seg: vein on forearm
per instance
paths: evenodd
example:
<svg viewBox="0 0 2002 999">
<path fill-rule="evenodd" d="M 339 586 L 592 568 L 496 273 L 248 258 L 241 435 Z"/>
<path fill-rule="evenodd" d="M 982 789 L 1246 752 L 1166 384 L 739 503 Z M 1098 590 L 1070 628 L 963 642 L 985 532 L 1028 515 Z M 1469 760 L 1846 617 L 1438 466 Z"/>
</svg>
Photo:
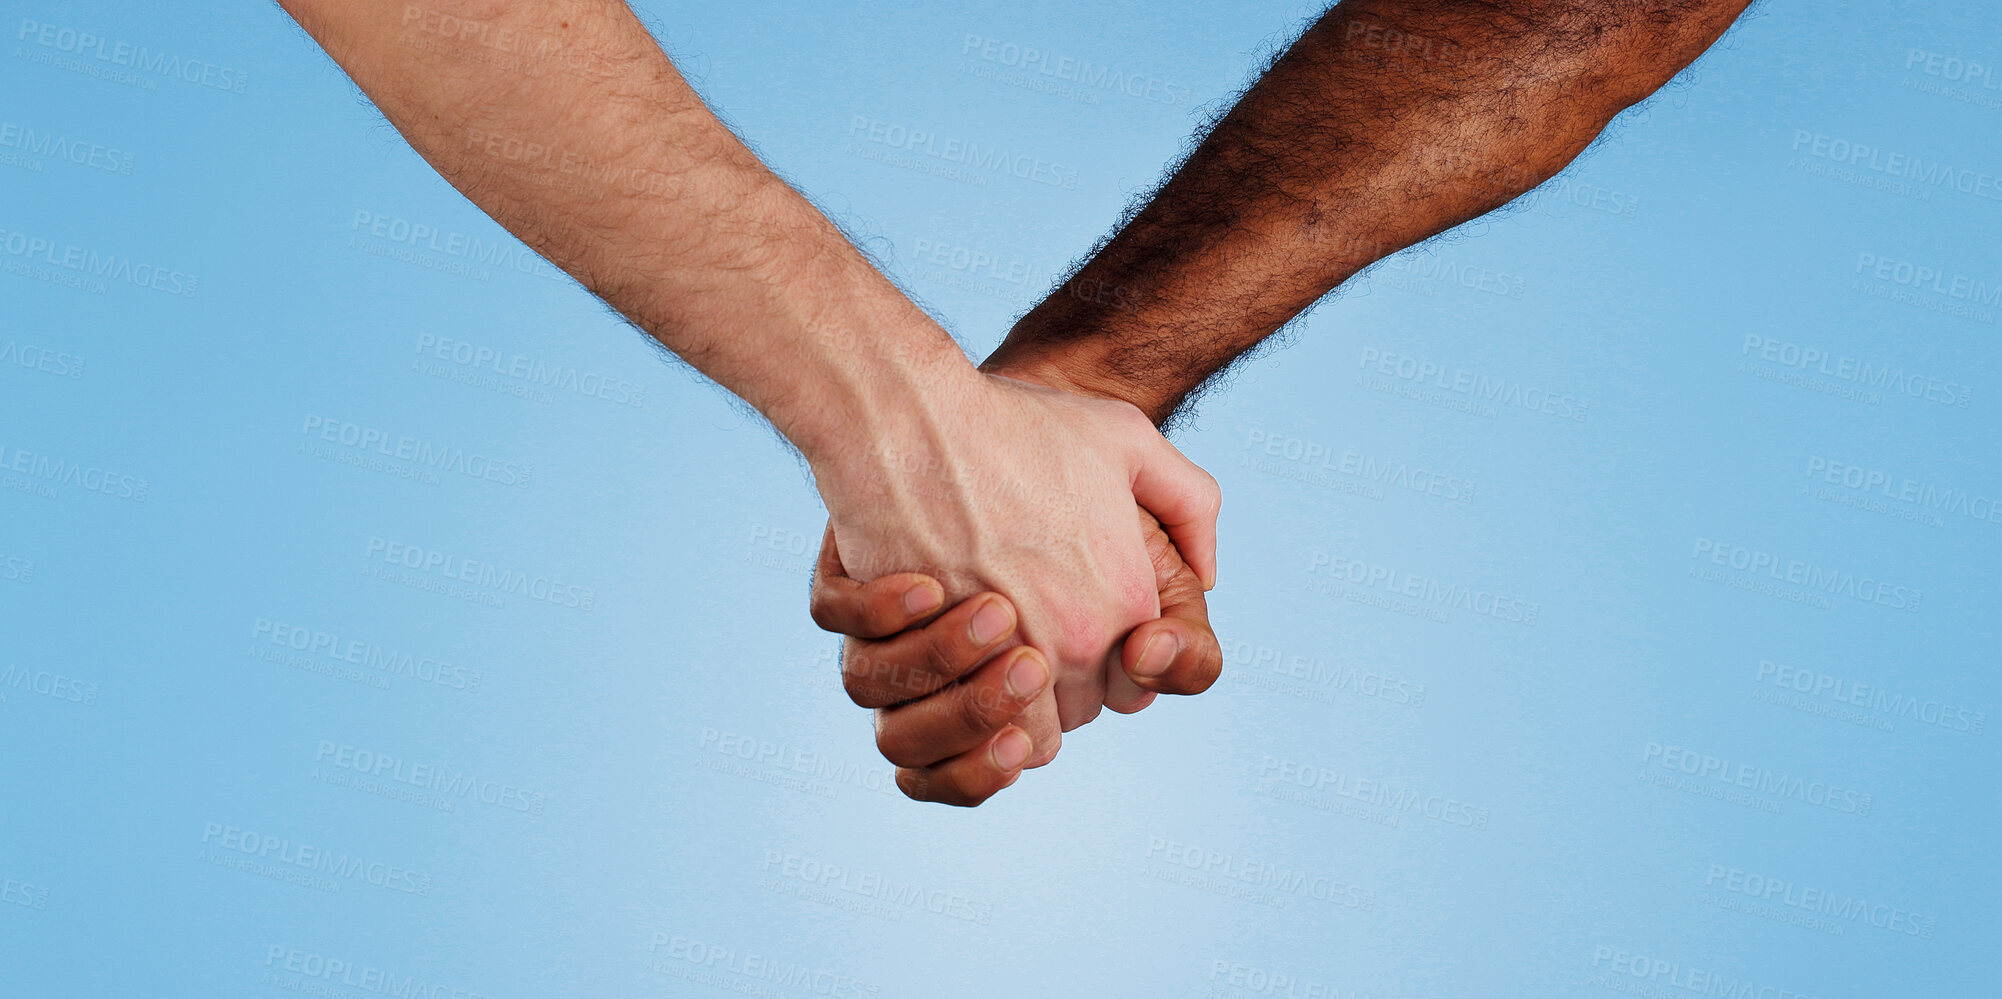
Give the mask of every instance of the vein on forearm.
<svg viewBox="0 0 2002 999">
<path fill-rule="evenodd" d="M 1021 320 L 989 364 L 1055 363 L 1070 381 L 1133 401 L 1162 422 L 1200 385 L 1368 264 L 1501 206 L 1552 176 L 1578 155 L 1614 116 L 1650 93 L 1699 55 L 1732 21 L 1749 0 L 1569 0 L 1555 3 L 1466 0 L 1347 0 L 1326 13 L 1222 116 L 1162 185 L 1045 300 Z"/>
</svg>

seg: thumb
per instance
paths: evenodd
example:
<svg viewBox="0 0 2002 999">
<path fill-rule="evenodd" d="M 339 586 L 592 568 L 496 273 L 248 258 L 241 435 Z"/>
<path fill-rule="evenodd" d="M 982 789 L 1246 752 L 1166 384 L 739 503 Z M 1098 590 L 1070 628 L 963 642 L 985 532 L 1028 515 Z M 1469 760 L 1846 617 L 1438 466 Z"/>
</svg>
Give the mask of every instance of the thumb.
<svg viewBox="0 0 2002 999">
<path fill-rule="evenodd" d="M 921 573 L 898 573 L 864 582 L 851 578 L 841 563 L 831 522 L 824 534 L 823 542 L 812 578 L 809 613 L 820 628 L 855 638 L 876 639 L 887 637 L 925 621 L 943 605 L 945 593 L 939 581 Z"/>
<path fill-rule="evenodd" d="M 1147 546 L 1155 567 L 1162 617 L 1139 625 L 1123 641 L 1119 659 L 1126 677 L 1137 687 L 1153 693 L 1196 694 L 1207 690 L 1219 677 L 1223 662 L 1220 645 L 1208 621 L 1205 591 L 1194 573 L 1159 527 L 1144 524 Z"/>
<path fill-rule="evenodd" d="M 1179 560 L 1193 573 L 1198 593 L 1216 585 L 1216 521 L 1222 500 L 1216 480 L 1184 455 L 1149 425 L 1153 440 L 1141 448 L 1132 481 L 1135 500 L 1158 520 L 1179 553 Z"/>
</svg>

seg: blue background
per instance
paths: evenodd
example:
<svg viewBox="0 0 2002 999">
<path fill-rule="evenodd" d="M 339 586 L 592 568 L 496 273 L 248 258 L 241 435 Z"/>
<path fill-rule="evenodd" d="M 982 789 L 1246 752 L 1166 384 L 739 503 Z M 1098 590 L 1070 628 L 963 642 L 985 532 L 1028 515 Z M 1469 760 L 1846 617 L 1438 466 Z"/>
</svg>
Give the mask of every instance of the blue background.
<svg viewBox="0 0 2002 999">
<path fill-rule="evenodd" d="M 1177 442 L 1222 480 L 1221 585 L 1210 598 L 1230 666 L 1215 690 L 1073 732 L 1057 762 L 973 812 L 904 801 L 803 608 L 822 512 L 799 464 L 738 404 L 658 352 L 449 189 L 275 6 L 31 2 L 8 19 L 0 70 L 0 882 L 0 991 L 10 995 L 1320 996 L 1975 995 L 1997 978 L 1997 555 L 2002 73 L 2002 16 L 1989 4 L 1767 6 L 1535 195 L 1353 281 L 1210 399 Z M 752 4 L 647 5 L 661 41 L 721 114 L 980 355 L 1317 8 L 1307 4 Z M 964 168 L 890 142 L 914 129 L 1049 163 L 1059 184 Z M 442 472 L 320 438 L 348 425 L 482 460 Z M 198 82 L 97 58 L 122 43 L 181 60 Z M 446 580 L 471 560 L 531 582 L 523 593 Z M 60 265 L 68 247 L 135 266 L 99 279 Z M 1427 585 L 1471 588 L 1509 613 L 1426 600 Z M 1795 583 L 1728 563 L 1802 564 Z"/>
</svg>

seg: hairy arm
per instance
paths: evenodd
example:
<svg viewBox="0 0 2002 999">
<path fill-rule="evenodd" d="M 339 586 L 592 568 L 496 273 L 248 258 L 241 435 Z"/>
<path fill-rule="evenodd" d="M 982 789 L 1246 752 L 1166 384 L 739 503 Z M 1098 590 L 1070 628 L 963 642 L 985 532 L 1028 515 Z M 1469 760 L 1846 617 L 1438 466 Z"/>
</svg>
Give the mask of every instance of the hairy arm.
<svg viewBox="0 0 2002 999">
<path fill-rule="evenodd" d="M 770 171 L 712 114 L 621 0 L 429 0 L 421 6 L 390 0 L 280 0 L 435 170 L 493 218 L 681 357 L 764 413 L 813 462 L 848 438 L 842 427 L 886 413 L 906 413 L 925 390 L 949 392 L 975 378 L 955 344 L 877 273 L 828 220 Z"/>
<path fill-rule="evenodd" d="M 1368 264 L 1506 204 L 1561 171 L 1617 114 L 1653 93 L 1718 39 L 1751 0 L 1345 0 L 1317 20 L 1258 80 L 1146 203 L 1069 278 L 1018 323 L 985 368 L 1131 402 L 1163 424 L 1201 384 Z"/>
<path fill-rule="evenodd" d="M 1088 721 L 1106 702 L 1106 664 L 1122 634 L 1160 614 L 1155 578 L 1135 502 L 1158 518 L 1205 583 L 1215 574 L 1216 483 L 1177 452 L 1133 405 L 980 374 L 945 333 L 880 275 L 822 214 L 770 171 L 711 113 L 622 0 L 280 0 L 427 161 L 474 204 L 677 354 L 760 410 L 805 455 L 829 511 L 831 540 L 845 569 L 863 581 L 904 570 L 930 573 L 953 601 L 990 589 L 1007 595 L 1019 636 L 1047 658 L 1054 680 L 1034 693 L 1025 730 L 1041 759 L 1056 751 L 1062 729 Z"/>
</svg>

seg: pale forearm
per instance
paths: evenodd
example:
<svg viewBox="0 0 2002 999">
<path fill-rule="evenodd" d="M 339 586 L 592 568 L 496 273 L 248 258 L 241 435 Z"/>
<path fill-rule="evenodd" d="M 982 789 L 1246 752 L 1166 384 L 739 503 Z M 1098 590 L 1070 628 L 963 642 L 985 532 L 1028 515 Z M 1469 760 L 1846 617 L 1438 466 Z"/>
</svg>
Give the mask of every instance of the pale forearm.
<svg viewBox="0 0 2002 999">
<path fill-rule="evenodd" d="M 1307 31 L 1223 119 L 1155 195 L 1082 269 L 1021 321 L 987 365 L 1130 401 L 1161 422 L 1200 384 L 1366 265 L 1506 203 L 1562 170 L 1621 111 L 1645 97 L 1693 60 L 1730 25 L 1749 0 L 1564 0 L 1560 2 L 1482 2 L 1478 0 L 1345 0 Z"/>
<path fill-rule="evenodd" d="M 973 376 L 954 343 L 872 268 L 829 221 L 770 171 L 709 111 L 621 0 L 429 0 L 421 6 L 393 0 L 280 0 L 433 167 L 490 216 L 693 365 L 759 409 L 812 460 L 845 446 L 882 413 L 905 413 L 916 396 Z"/>
</svg>

